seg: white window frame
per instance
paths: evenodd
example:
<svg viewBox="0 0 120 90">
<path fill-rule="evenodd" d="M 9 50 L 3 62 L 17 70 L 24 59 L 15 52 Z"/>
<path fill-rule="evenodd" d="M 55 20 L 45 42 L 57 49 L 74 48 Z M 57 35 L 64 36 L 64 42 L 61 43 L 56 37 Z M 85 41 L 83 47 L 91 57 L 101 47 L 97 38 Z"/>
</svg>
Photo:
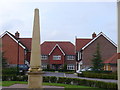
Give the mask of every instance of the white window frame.
<svg viewBox="0 0 120 90">
<path fill-rule="evenodd" d="M 82 58 L 82 52 L 78 53 L 81 55 L 79 55 L 80 57 L 80 61 Z"/>
<path fill-rule="evenodd" d="M 47 64 L 42 64 L 42 69 L 47 69 Z"/>
<path fill-rule="evenodd" d="M 78 61 L 82 59 L 82 52 L 78 52 Z"/>
<path fill-rule="evenodd" d="M 47 60 L 48 58 L 48 56 L 46 55 L 41 55 L 41 60 Z"/>
<path fill-rule="evenodd" d="M 73 64 L 68 64 L 67 66 L 67 70 L 75 70 L 75 65 Z"/>
<path fill-rule="evenodd" d="M 67 60 L 75 60 L 75 56 L 73 55 L 68 55 L 66 56 Z"/>
<path fill-rule="evenodd" d="M 54 55 L 53 58 L 53 60 L 61 60 L 61 55 Z"/>
</svg>

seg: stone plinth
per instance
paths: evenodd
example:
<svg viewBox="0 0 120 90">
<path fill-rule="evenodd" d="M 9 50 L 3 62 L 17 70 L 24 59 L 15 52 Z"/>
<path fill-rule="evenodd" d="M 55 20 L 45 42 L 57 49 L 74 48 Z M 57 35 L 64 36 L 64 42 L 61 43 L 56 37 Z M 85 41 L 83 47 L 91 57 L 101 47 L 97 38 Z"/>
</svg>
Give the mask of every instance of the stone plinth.
<svg viewBox="0 0 120 90">
<path fill-rule="evenodd" d="M 28 82 L 29 80 L 28 84 L 28 88 L 41 88 L 40 90 L 42 90 L 43 86 L 42 88 L 42 84 L 41 81 L 42 83 L 42 76 L 43 72 L 28 72 Z"/>
</svg>

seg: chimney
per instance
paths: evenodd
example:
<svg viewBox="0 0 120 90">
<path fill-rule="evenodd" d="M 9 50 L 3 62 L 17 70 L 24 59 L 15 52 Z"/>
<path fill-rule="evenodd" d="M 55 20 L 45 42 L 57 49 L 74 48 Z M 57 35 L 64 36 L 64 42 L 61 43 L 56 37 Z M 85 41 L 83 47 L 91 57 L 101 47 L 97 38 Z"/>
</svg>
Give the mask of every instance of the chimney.
<svg viewBox="0 0 120 90">
<path fill-rule="evenodd" d="M 19 34 L 18 30 L 15 34 L 15 36 L 18 40 L 19 36 Z"/>
<path fill-rule="evenodd" d="M 92 39 L 94 39 L 96 37 L 96 33 L 94 32 L 92 35 Z"/>
</svg>

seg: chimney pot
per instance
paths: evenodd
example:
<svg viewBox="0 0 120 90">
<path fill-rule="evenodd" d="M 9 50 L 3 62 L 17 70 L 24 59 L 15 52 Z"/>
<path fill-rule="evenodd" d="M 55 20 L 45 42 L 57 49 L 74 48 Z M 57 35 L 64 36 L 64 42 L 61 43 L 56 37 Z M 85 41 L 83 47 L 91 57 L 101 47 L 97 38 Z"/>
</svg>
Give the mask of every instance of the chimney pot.
<svg viewBox="0 0 120 90">
<path fill-rule="evenodd" d="M 92 35 L 92 39 L 94 39 L 96 37 L 96 33 L 94 32 Z"/>
<path fill-rule="evenodd" d="M 15 34 L 15 36 L 18 40 L 19 36 L 19 34 L 18 30 Z"/>
</svg>

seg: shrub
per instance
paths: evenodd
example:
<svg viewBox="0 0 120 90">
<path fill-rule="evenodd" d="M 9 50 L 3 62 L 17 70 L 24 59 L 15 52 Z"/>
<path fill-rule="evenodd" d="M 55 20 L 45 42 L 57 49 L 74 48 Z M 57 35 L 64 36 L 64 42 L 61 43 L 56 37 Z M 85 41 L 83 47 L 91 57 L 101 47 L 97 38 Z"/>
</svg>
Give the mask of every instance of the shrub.
<svg viewBox="0 0 120 90">
<path fill-rule="evenodd" d="M 65 80 L 66 84 L 71 84 L 72 81 L 74 81 L 70 78 L 66 78 Z"/>
<path fill-rule="evenodd" d="M 67 78 L 63 77 L 59 77 L 57 81 L 57 83 L 61 83 L 65 84 L 65 79 Z"/>
<path fill-rule="evenodd" d="M 15 68 L 6 68 L 2 70 L 2 75 L 17 75 L 17 69 Z"/>
<path fill-rule="evenodd" d="M 56 83 L 57 81 L 57 77 L 53 76 L 50 77 L 50 82 L 52 83 Z"/>
<path fill-rule="evenodd" d="M 26 75 L 2 75 L 2 81 L 27 81 L 28 80 L 28 76 Z"/>
<path fill-rule="evenodd" d="M 98 73 L 88 72 L 82 72 L 82 74 L 78 74 L 78 77 L 82 77 L 95 78 L 108 79 L 113 79 L 117 80 L 117 75 L 113 74 Z"/>
<path fill-rule="evenodd" d="M 44 76 L 43 78 L 43 82 L 49 82 L 50 81 L 50 77 L 48 76 Z"/>
</svg>

